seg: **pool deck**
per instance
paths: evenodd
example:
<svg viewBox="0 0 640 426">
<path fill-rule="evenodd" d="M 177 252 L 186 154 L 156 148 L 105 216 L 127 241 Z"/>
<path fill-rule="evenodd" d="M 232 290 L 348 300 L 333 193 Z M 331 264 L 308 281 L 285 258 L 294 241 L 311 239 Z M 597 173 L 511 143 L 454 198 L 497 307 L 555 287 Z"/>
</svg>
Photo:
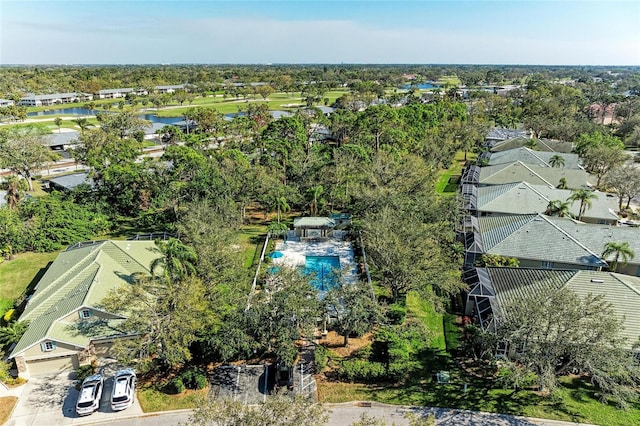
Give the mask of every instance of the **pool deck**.
<svg viewBox="0 0 640 426">
<path fill-rule="evenodd" d="M 343 241 L 336 239 L 331 239 L 327 241 L 317 242 L 286 241 L 286 243 L 281 241 L 276 244 L 276 250 L 283 253 L 282 257 L 273 259 L 273 265 L 283 265 L 293 268 L 305 266 L 305 256 L 339 256 L 344 282 L 349 283 L 356 283 L 358 279 L 357 268 L 352 243 Z"/>
</svg>

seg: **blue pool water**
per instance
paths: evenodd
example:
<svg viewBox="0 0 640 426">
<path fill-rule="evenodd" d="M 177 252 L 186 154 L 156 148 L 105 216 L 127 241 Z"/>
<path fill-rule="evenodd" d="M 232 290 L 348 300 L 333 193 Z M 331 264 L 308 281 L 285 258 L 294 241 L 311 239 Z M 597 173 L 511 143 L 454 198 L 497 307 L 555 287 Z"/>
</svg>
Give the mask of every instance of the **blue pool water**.
<svg viewBox="0 0 640 426">
<path fill-rule="evenodd" d="M 304 274 L 309 275 L 316 274 L 310 282 L 318 291 L 327 291 L 338 283 L 338 275 L 340 272 L 340 261 L 339 256 L 305 256 L 305 263 Z"/>
</svg>

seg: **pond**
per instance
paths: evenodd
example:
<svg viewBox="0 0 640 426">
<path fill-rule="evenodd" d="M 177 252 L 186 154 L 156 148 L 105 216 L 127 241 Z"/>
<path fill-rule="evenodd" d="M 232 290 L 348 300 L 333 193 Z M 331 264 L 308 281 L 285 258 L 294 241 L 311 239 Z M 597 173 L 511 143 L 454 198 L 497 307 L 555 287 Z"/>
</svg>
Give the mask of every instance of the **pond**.
<svg viewBox="0 0 640 426">
<path fill-rule="evenodd" d="M 73 107 L 71 108 L 67 108 L 48 110 L 27 113 L 27 117 L 40 117 L 50 115 L 76 115 L 81 116 L 94 115 L 98 112 L 106 112 L 113 113 L 118 112 L 117 110 L 107 111 L 99 109 L 92 110 L 82 107 Z M 172 124 L 182 121 L 183 117 L 160 117 L 155 114 L 146 113 L 144 114 L 140 114 L 140 117 L 153 123 Z"/>
<path fill-rule="evenodd" d="M 425 83 L 421 83 L 414 87 L 416 87 L 421 90 L 428 89 L 436 88 L 441 87 L 433 82 L 427 82 Z M 408 84 L 403 87 L 403 88 L 408 90 L 409 89 L 412 87 L 410 86 L 412 85 Z"/>
</svg>

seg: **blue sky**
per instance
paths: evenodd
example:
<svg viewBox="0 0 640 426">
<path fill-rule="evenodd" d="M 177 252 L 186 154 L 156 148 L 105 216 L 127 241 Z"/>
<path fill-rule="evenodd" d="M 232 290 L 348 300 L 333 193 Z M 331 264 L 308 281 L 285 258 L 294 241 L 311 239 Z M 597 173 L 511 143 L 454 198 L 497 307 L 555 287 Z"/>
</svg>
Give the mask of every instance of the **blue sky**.
<svg viewBox="0 0 640 426">
<path fill-rule="evenodd" d="M 214 0 L 184 1 L 127 0 L 123 1 L 73 0 L 59 1 L 0 0 L 0 64 L 223 63 L 422 63 L 616 65 L 640 65 L 640 0 L 562 1 L 482 1 L 433 1 L 429 0 L 407 1 L 301 1 L 218 1 Z"/>
</svg>

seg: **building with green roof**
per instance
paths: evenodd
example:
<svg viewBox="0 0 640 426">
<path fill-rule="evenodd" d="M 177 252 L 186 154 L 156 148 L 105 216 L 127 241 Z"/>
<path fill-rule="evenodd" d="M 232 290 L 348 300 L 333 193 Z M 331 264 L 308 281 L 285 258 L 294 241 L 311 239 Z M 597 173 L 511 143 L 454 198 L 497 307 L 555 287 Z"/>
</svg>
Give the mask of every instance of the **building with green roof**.
<svg viewBox="0 0 640 426">
<path fill-rule="evenodd" d="M 295 236 L 302 239 L 308 239 L 327 238 L 331 236 L 336 225 L 336 220 L 328 217 L 301 217 L 299 218 L 295 218 L 293 224 Z"/>
<path fill-rule="evenodd" d="M 464 208 L 474 215 L 481 216 L 493 216 L 511 214 L 526 214 L 545 213 L 550 202 L 555 200 L 566 201 L 572 194 L 571 190 L 560 189 L 545 185 L 533 185 L 526 182 L 519 182 L 500 185 L 494 185 L 479 187 L 471 186 L 471 194 Z M 597 198 L 591 200 L 592 206 L 583 214 L 582 221 L 588 223 L 599 224 L 616 225 L 618 221 L 616 197 L 597 191 L 593 191 Z M 580 202 L 569 203 L 569 213 L 575 217 L 579 214 Z"/>
<path fill-rule="evenodd" d="M 24 377 L 67 370 L 89 362 L 96 356 L 107 355 L 115 339 L 126 337 L 118 328 L 125 318 L 108 312 L 101 308 L 101 302 L 111 291 L 132 283 L 137 275 L 149 275 L 151 262 L 162 255 L 153 241 L 118 241 L 108 240 L 76 244 L 60 254 L 47 270 L 36 286 L 19 321 L 29 321 L 29 327 L 9 356 L 15 359 L 20 377 Z"/>
<path fill-rule="evenodd" d="M 496 322 L 510 315 L 508 307 L 524 299 L 535 298 L 542 298 L 562 289 L 570 290 L 583 299 L 587 295 L 602 296 L 604 301 L 611 304 L 616 315 L 623 320 L 622 336 L 626 338 L 629 350 L 637 343 L 640 336 L 640 278 L 609 272 L 578 270 L 557 270 L 518 268 L 505 268 L 491 267 L 489 268 L 476 268 L 473 276 L 470 280 L 470 291 L 467 297 L 466 314 L 474 317 L 484 330 L 495 330 Z"/>
</svg>

